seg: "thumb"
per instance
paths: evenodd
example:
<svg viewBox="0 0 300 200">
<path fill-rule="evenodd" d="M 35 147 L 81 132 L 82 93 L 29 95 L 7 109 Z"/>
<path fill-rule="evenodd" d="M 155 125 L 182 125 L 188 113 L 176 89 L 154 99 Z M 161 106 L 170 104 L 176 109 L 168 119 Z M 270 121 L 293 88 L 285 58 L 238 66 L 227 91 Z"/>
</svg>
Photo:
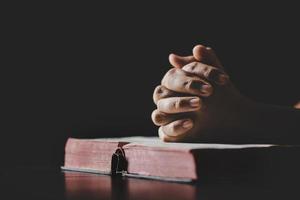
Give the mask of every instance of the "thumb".
<svg viewBox="0 0 300 200">
<path fill-rule="evenodd" d="M 169 60 L 170 64 L 176 68 L 181 68 L 187 64 L 191 63 L 192 62 L 196 61 L 197 60 L 193 57 L 195 56 L 179 56 L 175 54 L 170 54 L 169 56 Z"/>
<path fill-rule="evenodd" d="M 196 45 L 193 49 L 193 55 L 195 58 L 197 60 L 206 64 L 219 68 L 223 69 L 221 62 L 220 62 L 212 48 L 203 46 L 204 45 Z"/>
</svg>

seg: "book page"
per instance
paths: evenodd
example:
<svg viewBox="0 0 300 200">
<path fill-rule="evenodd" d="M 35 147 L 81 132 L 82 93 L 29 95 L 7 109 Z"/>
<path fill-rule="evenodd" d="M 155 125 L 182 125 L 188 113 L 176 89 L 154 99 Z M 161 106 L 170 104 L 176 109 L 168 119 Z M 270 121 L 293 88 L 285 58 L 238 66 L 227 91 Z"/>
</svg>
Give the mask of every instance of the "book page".
<svg viewBox="0 0 300 200">
<path fill-rule="evenodd" d="M 190 149 L 188 150 L 195 149 L 234 149 L 255 148 L 263 148 L 275 146 L 277 145 L 272 144 L 228 144 L 206 143 L 175 143 L 165 142 L 161 141 L 158 137 L 143 137 L 137 136 L 133 137 L 111 138 L 93 139 L 98 141 L 117 142 L 115 141 L 122 142 L 128 142 L 131 144 L 127 144 L 126 147 L 133 146 L 137 146 L 156 147 L 176 149 Z"/>
</svg>

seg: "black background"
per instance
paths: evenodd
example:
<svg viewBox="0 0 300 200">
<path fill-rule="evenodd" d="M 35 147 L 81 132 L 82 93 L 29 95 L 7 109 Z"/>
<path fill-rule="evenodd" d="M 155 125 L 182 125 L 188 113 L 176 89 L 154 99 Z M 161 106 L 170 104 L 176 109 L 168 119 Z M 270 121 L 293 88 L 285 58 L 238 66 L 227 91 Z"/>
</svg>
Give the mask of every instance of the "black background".
<svg viewBox="0 0 300 200">
<path fill-rule="evenodd" d="M 20 165 L 60 165 L 63 160 L 63 148 L 67 137 L 82 137 L 86 138 L 136 135 L 156 135 L 157 131 L 150 118 L 151 113 L 155 106 L 152 101 L 153 88 L 158 85 L 163 75 L 169 69 L 168 54 L 173 52 L 184 55 L 190 54 L 193 46 L 200 43 L 214 48 L 233 81 L 243 94 L 262 102 L 284 105 L 291 105 L 299 99 L 299 76 L 297 72 L 299 67 L 299 13 L 296 6 L 287 3 L 283 4 L 260 4 L 242 2 L 229 4 L 203 1 L 177 3 L 164 1 L 160 3 L 140 1 L 104 2 L 97 5 L 77 3 L 63 4 L 18 4 L 2 6 L 2 23 L 1 27 L 2 69 L 1 111 L 2 115 L 1 136 L 1 159 L 5 166 Z"/>
</svg>

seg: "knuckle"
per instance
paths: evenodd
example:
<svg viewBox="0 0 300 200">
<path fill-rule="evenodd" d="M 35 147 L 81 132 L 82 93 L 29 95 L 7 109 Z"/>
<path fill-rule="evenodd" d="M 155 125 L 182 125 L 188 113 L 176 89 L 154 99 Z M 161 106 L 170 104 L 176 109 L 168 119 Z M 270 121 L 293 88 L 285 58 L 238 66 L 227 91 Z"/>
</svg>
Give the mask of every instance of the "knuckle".
<svg viewBox="0 0 300 200">
<path fill-rule="evenodd" d="M 166 126 L 161 126 L 160 128 L 159 126 L 158 133 L 159 137 L 162 141 L 167 142 L 168 142 L 168 140 L 164 132 L 165 130 L 164 131 L 165 127 Z"/>
<path fill-rule="evenodd" d="M 172 81 L 172 78 L 175 74 L 177 70 L 176 68 L 172 68 L 167 72 L 166 73 L 163 78 L 161 82 L 162 85 L 168 85 L 168 83 L 171 79 Z"/>
<path fill-rule="evenodd" d="M 153 98 L 154 102 L 157 102 L 160 97 L 161 97 L 164 92 L 164 87 L 160 85 L 156 87 L 153 93 Z"/>
<path fill-rule="evenodd" d="M 160 94 L 163 93 L 163 86 L 161 85 L 159 85 L 155 88 L 154 93 Z"/>
<path fill-rule="evenodd" d="M 174 128 L 172 129 L 177 130 L 182 126 L 182 120 L 179 120 L 175 122 L 174 121 L 173 126 Z"/>
<path fill-rule="evenodd" d="M 158 134 L 160 139 L 163 140 L 164 136 L 163 129 L 162 131 L 163 127 L 164 126 L 162 126 L 158 128 Z"/>
<path fill-rule="evenodd" d="M 187 80 L 182 83 L 182 87 L 186 89 L 187 90 L 189 90 L 190 89 L 192 84 L 193 84 L 194 81 L 191 79 L 189 79 Z"/>
<path fill-rule="evenodd" d="M 180 98 L 176 98 L 173 103 L 173 107 L 176 109 L 180 109 L 182 106 L 182 100 Z"/>
<path fill-rule="evenodd" d="M 170 125 L 172 124 L 170 124 L 166 126 L 161 126 L 159 129 L 159 137 L 162 141 L 167 142 L 175 142 L 180 141 L 180 137 L 173 136 L 174 134 L 174 128 L 173 130 L 171 126 Z"/>
<path fill-rule="evenodd" d="M 157 123 L 158 125 L 161 120 L 161 117 L 158 111 L 156 110 L 154 110 L 151 115 L 152 121 L 155 122 L 153 123 L 157 125 Z"/>
<path fill-rule="evenodd" d="M 164 113 L 157 111 L 159 110 L 154 110 L 151 115 L 152 120 L 155 125 L 159 126 L 164 124 L 168 122 L 171 118 L 171 117 Z"/>
<path fill-rule="evenodd" d="M 219 75 L 221 74 L 220 71 L 214 68 L 212 68 L 212 69 L 208 75 L 207 77 L 212 80 L 217 81 Z"/>
<path fill-rule="evenodd" d="M 161 111 L 162 109 L 163 111 L 164 105 L 164 100 L 158 100 L 157 105 L 157 109 Z"/>
<path fill-rule="evenodd" d="M 196 67 L 198 64 L 198 62 L 192 62 L 190 65 L 190 70 L 193 71 L 194 71 Z"/>
<path fill-rule="evenodd" d="M 168 112 L 172 107 L 172 100 L 167 98 L 165 99 L 160 99 L 157 103 L 157 110 L 161 112 Z"/>
<path fill-rule="evenodd" d="M 183 67 L 185 68 L 182 68 L 188 72 L 193 73 L 195 70 L 198 64 L 198 62 L 194 62 L 190 63 L 187 65 Z"/>
<path fill-rule="evenodd" d="M 212 70 L 212 68 L 210 66 L 206 65 L 204 65 L 202 71 L 203 76 L 207 78 L 209 77 Z"/>
<path fill-rule="evenodd" d="M 177 69 L 175 68 L 171 68 L 166 74 L 166 76 L 170 76 L 176 73 Z"/>
<path fill-rule="evenodd" d="M 170 134 L 174 134 L 176 131 L 176 125 L 173 121 L 173 123 L 169 124 L 168 131 Z"/>
</svg>

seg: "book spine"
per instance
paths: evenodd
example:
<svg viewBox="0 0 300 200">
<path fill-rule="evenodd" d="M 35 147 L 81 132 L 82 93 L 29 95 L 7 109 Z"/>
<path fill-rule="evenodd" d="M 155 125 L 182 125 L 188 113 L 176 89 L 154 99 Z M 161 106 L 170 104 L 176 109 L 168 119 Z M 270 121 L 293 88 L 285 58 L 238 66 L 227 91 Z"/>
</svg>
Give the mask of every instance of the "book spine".
<svg viewBox="0 0 300 200">
<path fill-rule="evenodd" d="M 124 150 L 120 147 L 118 147 L 115 152 L 116 153 L 113 153 L 111 161 L 111 175 L 114 176 L 121 176 L 127 173 L 127 161 L 126 159 Z"/>
</svg>

